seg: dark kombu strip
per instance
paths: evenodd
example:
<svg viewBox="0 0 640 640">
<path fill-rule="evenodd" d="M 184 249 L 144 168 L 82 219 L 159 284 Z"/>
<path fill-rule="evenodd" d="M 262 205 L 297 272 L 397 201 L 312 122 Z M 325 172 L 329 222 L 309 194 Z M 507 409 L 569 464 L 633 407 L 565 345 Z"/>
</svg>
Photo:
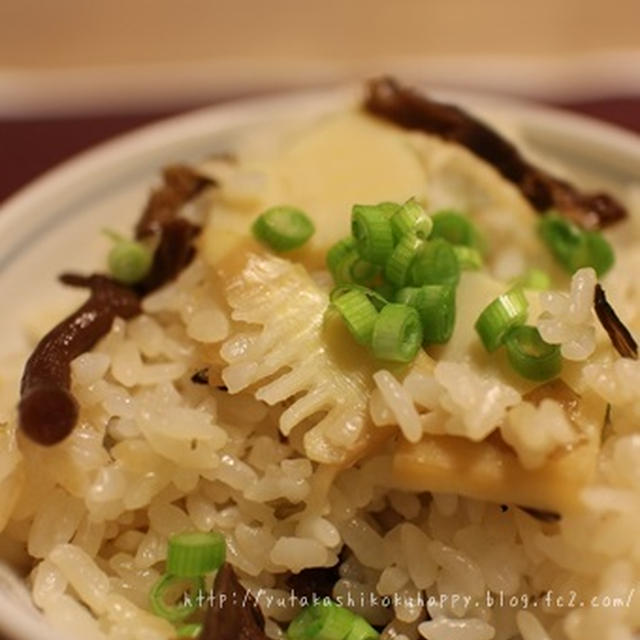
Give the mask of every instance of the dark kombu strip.
<svg viewBox="0 0 640 640">
<path fill-rule="evenodd" d="M 136 237 L 157 236 L 151 271 L 143 281 L 131 287 L 120 284 L 106 275 L 96 274 L 89 276 L 70 274 L 63 275 L 60 281 L 70 286 L 89 288 L 89 299 L 76 311 L 62 321 L 41 339 L 26 363 L 21 383 L 18 413 L 20 429 L 34 441 L 43 445 L 53 445 L 65 439 L 73 429 L 78 419 L 78 405 L 70 390 L 71 375 L 70 368 L 71 361 L 94 346 L 110 329 L 115 318 L 129 319 L 139 314 L 141 297 L 155 290 L 176 277 L 190 262 L 194 255 L 193 241 L 200 229 L 185 219 L 177 217 L 180 207 L 212 182 L 199 176 L 187 167 L 182 166 L 165 169 L 163 186 L 153 192 L 136 228 Z"/>
<path fill-rule="evenodd" d="M 594 298 L 594 308 L 597 316 L 601 324 L 607 333 L 614 347 L 623 358 L 638 359 L 638 345 L 631 333 L 618 316 L 613 308 L 607 300 L 604 290 L 600 284 L 596 284 Z"/>
<path fill-rule="evenodd" d="M 251 595 L 240 583 L 233 569 L 230 564 L 226 563 L 218 570 L 213 587 L 215 598 L 212 605 L 207 609 L 200 640 L 269 640 L 264 631 L 265 621 L 261 611 L 255 600 Z"/>
<path fill-rule="evenodd" d="M 103 275 L 82 276 L 66 274 L 60 278 L 68 286 L 85 287 L 90 290 L 89 299 L 75 312 L 60 323 L 43 337 L 26 363 L 21 383 L 21 397 L 18 409 L 20 426 L 31 439 L 43 445 L 51 445 L 61 441 L 69 435 L 76 423 L 78 415 L 78 405 L 70 390 L 70 364 L 73 359 L 87 351 L 104 335 L 109 331 L 116 316 L 128 319 L 140 313 L 140 301 L 138 295 L 129 288 Z"/>
<path fill-rule="evenodd" d="M 568 182 L 555 177 L 525 160 L 516 147 L 488 126 L 456 106 L 441 103 L 402 85 L 392 78 L 380 78 L 369 82 L 368 93 L 363 106 L 370 113 L 408 129 L 421 131 L 461 145 L 493 166 L 504 178 L 513 183 L 536 210 L 542 213 L 554 208 L 585 229 L 605 228 L 627 217 L 626 208 L 606 193 L 583 193 Z"/>
<path fill-rule="evenodd" d="M 135 227 L 135 237 L 139 240 L 160 233 L 166 224 L 176 217 L 182 206 L 199 194 L 203 189 L 213 184 L 212 180 L 199 174 L 190 167 L 185 165 L 174 165 L 164 168 L 163 173 L 163 184 L 152 191 L 144 210 Z"/>
</svg>

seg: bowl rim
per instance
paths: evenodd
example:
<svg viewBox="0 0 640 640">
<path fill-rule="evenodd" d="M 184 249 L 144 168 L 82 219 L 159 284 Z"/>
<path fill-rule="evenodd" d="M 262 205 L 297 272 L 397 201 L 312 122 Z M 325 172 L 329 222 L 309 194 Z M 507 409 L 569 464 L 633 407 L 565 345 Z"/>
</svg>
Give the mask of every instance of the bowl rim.
<svg viewBox="0 0 640 640">
<path fill-rule="evenodd" d="M 294 112 L 316 116 L 324 111 L 355 104 L 362 91 L 362 84 L 349 84 L 336 88 L 293 91 L 275 95 L 246 98 L 212 105 L 157 121 L 118 135 L 75 155 L 50 169 L 8 198 L 0 207 L 0 259 L 9 255 L 19 258 L 21 248 L 38 239 L 34 230 L 47 222 L 47 211 L 53 201 L 59 209 L 61 201 L 75 204 L 83 194 L 89 194 L 112 173 L 123 177 L 132 166 L 154 168 L 153 156 L 161 150 L 177 148 L 206 131 L 208 136 L 218 135 L 234 127 L 246 127 Z M 640 136 L 624 129 L 584 116 L 515 98 L 508 98 L 475 91 L 443 90 L 425 85 L 417 86 L 435 97 L 483 112 L 496 111 L 548 135 L 581 144 L 594 153 L 603 150 L 620 158 L 621 162 L 629 158 L 636 167 L 632 172 L 640 181 Z M 42 622 L 27 614 L 25 609 L 16 607 L 13 599 L 0 592 L 0 630 L 15 639 L 46 640 L 64 640 L 58 631 L 52 630 L 45 631 Z M 25 216 L 29 218 L 29 224 L 24 225 Z"/>
</svg>

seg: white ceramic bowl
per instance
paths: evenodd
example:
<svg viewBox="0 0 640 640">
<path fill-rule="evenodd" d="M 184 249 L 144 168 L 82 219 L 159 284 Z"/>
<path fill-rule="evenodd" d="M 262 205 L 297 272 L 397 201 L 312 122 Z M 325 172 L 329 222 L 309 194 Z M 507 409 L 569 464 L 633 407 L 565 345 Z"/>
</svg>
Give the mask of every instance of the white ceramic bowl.
<svg viewBox="0 0 640 640">
<path fill-rule="evenodd" d="M 234 139 L 252 128 L 301 121 L 338 109 L 357 100 L 362 89 L 351 87 L 345 89 L 304 93 L 233 103 L 201 110 L 145 127 L 88 151 L 52 170 L 13 197 L 0 210 L 0 298 L 10 310 L 0 315 L 0 354 L 6 354 L 24 346 L 24 323 L 42 308 L 67 308 L 71 301 L 82 294 L 57 285 L 56 275 L 64 269 L 90 269 L 102 264 L 107 244 L 100 231 L 104 226 L 126 229 L 136 220 L 160 168 L 175 161 L 196 160 L 214 152 L 233 147 Z M 518 129 L 533 149 L 572 166 L 592 184 L 616 191 L 632 181 L 640 181 L 640 138 L 616 128 L 562 112 L 475 94 L 434 91 L 432 95 L 466 107 L 488 119 L 496 119 Z M 0 633 L 19 640 L 56 640 L 59 636 L 46 627 L 31 605 L 20 582 L 0 571 Z"/>
</svg>

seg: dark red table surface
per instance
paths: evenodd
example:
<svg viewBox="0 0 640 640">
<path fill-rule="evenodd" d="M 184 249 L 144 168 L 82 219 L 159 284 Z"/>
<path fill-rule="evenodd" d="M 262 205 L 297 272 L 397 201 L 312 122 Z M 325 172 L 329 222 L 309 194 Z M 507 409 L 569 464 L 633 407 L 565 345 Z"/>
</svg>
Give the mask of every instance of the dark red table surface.
<svg viewBox="0 0 640 640">
<path fill-rule="evenodd" d="M 21 187 L 51 167 L 79 152 L 113 136 L 168 116 L 187 111 L 187 106 L 180 109 L 159 108 L 153 111 L 102 115 L 79 115 L 62 118 L 22 119 L 0 120 L 0 203 Z M 552 105 L 570 111 L 590 116 L 640 134 L 640 96 L 621 96 L 575 102 L 557 103 Z M 190 105 L 194 107 L 204 105 Z"/>
</svg>

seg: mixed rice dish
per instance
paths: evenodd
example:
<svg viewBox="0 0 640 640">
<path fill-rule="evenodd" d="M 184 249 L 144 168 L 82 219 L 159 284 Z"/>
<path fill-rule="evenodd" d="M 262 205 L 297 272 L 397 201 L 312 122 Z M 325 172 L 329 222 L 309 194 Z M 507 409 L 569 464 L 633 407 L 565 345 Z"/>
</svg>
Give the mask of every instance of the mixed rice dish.
<svg viewBox="0 0 640 640">
<path fill-rule="evenodd" d="M 363 103 L 269 137 L 249 140 L 196 164 L 168 166 L 142 212 L 131 212 L 132 231 L 106 231 L 104 274 L 63 273 L 62 283 L 88 289 L 87 301 L 34 342 L 32 354 L 3 372 L 0 438 L 0 558 L 25 580 L 44 619 L 69 639 L 313 640 L 632 640 L 640 630 L 640 370 L 634 335 L 640 335 L 639 191 L 616 198 L 577 189 L 570 168 L 532 158 L 515 131 L 507 137 L 457 107 L 441 104 L 388 78 L 370 82 Z"/>
</svg>

